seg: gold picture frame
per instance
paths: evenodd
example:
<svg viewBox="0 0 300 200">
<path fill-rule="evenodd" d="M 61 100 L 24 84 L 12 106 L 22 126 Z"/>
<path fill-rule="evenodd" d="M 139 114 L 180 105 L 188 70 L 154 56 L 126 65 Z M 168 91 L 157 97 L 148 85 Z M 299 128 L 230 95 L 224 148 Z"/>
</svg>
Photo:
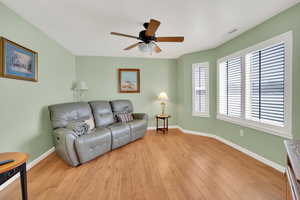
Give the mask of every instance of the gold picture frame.
<svg viewBox="0 0 300 200">
<path fill-rule="evenodd" d="M 5 38 L 0 37 L 0 77 L 15 79 L 22 80 L 38 82 L 38 53 L 32 50 L 18 44 Z"/>
</svg>

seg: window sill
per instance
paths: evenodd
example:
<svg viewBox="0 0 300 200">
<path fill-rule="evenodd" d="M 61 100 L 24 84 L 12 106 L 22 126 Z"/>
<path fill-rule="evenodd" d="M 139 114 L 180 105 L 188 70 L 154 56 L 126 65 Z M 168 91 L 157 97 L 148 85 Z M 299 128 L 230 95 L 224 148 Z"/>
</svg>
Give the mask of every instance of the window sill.
<svg viewBox="0 0 300 200">
<path fill-rule="evenodd" d="M 253 121 L 230 117 L 224 115 L 218 114 L 217 115 L 217 119 L 232 123 L 238 125 L 243 126 L 261 131 L 267 133 L 285 138 L 292 139 L 293 137 L 290 129 L 282 127 L 274 126 Z"/>
<path fill-rule="evenodd" d="M 208 118 L 211 116 L 207 113 L 194 113 L 193 111 L 192 116 L 195 117 L 204 117 Z"/>
</svg>

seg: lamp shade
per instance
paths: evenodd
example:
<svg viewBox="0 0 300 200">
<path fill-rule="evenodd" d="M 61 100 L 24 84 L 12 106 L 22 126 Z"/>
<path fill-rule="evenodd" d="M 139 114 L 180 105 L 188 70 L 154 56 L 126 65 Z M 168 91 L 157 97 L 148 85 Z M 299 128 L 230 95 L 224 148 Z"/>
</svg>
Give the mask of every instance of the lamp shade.
<svg viewBox="0 0 300 200">
<path fill-rule="evenodd" d="M 77 90 L 88 90 L 88 88 L 86 82 L 82 81 L 79 81 L 75 83 L 75 85 L 74 89 Z"/>
<path fill-rule="evenodd" d="M 163 101 L 164 101 L 168 100 L 168 96 L 166 92 L 161 92 L 158 97 L 158 100 Z"/>
</svg>

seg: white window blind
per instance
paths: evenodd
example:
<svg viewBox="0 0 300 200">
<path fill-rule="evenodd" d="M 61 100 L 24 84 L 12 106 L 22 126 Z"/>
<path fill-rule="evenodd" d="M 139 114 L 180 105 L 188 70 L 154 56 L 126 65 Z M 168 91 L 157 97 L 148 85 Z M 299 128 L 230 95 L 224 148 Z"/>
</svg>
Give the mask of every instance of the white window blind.
<svg viewBox="0 0 300 200">
<path fill-rule="evenodd" d="M 208 117 L 209 115 L 209 64 L 207 63 L 196 63 L 198 64 L 193 64 L 192 69 L 192 77 L 193 97 L 193 115 L 196 116 L 204 116 Z"/>
<path fill-rule="evenodd" d="M 253 52 L 246 55 L 246 100 L 246 118 L 252 120 L 260 121 L 265 123 L 277 125 L 282 126 L 284 125 L 284 79 L 285 75 L 284 71 L 285 67 L 285 48 L 284 43 L 280 43 L 266 48 L 265 49 Z"/>
<path fill-rule="evenodd" d="M 226 61 L 221 63 L 219 67 L 219 109 L 220 113 L 227 116 L 240 118 L 241 116 L 242 88 L 242 61 L 241 57 L 237 57 L 237 58 L 230 59 Z"/>
<path fill-rule="evenodd" d="M 293 34 L 291 31 L 258 44 L 226 57 L 218 60 L 218 111 L 217 118 L 222 120 L 256 129 L 283 137 L 292 138 L 292 48 Z"/>
</svg>

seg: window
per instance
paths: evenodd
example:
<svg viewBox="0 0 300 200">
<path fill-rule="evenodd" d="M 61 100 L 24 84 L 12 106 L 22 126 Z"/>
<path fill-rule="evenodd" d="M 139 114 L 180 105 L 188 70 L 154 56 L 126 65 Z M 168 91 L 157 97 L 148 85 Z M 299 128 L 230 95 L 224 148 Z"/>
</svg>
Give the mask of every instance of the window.
<svg viewBox="0 0 300 200">
<path fill-rule="evenodd" d="M 223 120 L 257 129 L 266 132 L 284 137 L 291 138 L 291 120 L 292 112 L 291 108 L 292 102 L 291 92 L 292 82 L 292 77 L 291 73 L 292 67 L 292 31 L 274 38 L 222 59 L 218 60 L 218 113 L 217 118 Z"/>
<path fill-rule="evenodd" d="M 241 75 L 242 61 L 241 57 L 238 57 L 227 60 L 220 64 L 220 72 L 219 76 L 220 84 L 220 113 L 227 116 L 236 117 L 241 117 Z"/>
<path fill-rule="evenodd" d="M 193 98 L 193 116 L 196 116 L 209 117 L 209 64 L 207 63 L 198 63 L 192 65 L 192 78 Z"/>
<path fill-rule="evenodd" d="M 281 44 L 274 45 L 265 49 L 253 52 L 246 55 L 246 85 L 247 83 L 246 92 L 246 118 L 251 120 L 260 121 L 265 123 L 272 124 L 280 126 L 284 126 L 284 78 L 285 48 L 284 43 L 279 43 Z"/>
</svg>

